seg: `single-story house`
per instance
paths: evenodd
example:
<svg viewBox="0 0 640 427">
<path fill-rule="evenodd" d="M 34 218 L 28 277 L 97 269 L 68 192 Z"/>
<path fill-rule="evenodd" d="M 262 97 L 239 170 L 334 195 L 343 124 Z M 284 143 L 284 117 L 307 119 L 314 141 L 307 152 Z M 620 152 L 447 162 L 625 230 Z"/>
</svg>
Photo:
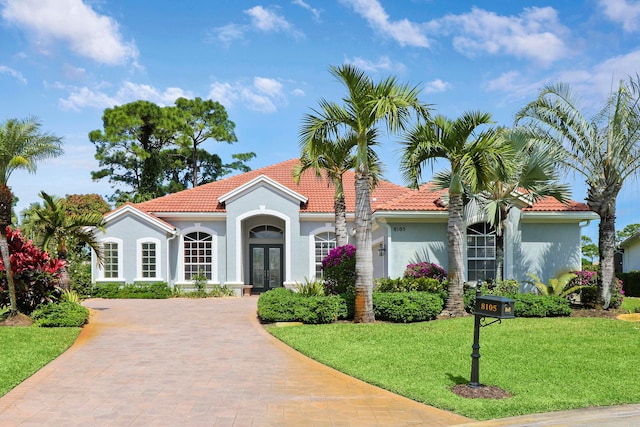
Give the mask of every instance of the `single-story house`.
<svg viewBox="0 0 640 427">
<path fill-rule="evenodd" d="M 252 285 L 255 292 L 283 286 L 292 287 L 309 279 L 322 277 L 321 260 L 335 245 L 333 201 L 334 187 L 311 172 L 305 174 L 297 185 L 292 178 L 292 170 L 299 160 L 294 159 L 137 204 L 126 204 L 105 215 L 105 232 L 97 235 L 104 248 L 104 264 L 93 268 L 94 282 L 135 282 L 166 281 L 171 286 L 190 286 L 198 273 L 204 274 L 209 284 L 227 285 L 241 295 L 244 285 Z M 371 194 L 373 229 L 372 233 L 374 269 L 374 277 L 401 277 L 407 264 L 420 260 L 433 262 L 447 268 L 447 208 L 441 197 L 443 191 L 432 191 L 429 184 L 414 190 L 382 180 Z M 522 207 L 511 210 L 505 235 L 505 261 L 503 277 L 526 281 L 528 273 L 534 273 L 545 280 L 566 271 L 581 269 L 581 228 L 598 217 L 582 203 L 574 202 L 564 205 L 549 197 L 531 206 L 523 198 Z M 495 233 L 481 217 L 466 223 L 465 249 L 466 281 L 472 281 L 495 277 Z M 353 233 L 355 200 L 354 174 L 350 172 L 344 175 L 348 226 Z M 352 235 L 349 242 L 356 243 Z"/>
<path fill-rule="evenodd" d="M 637 233 L 622 241 L 619 245 L 620 250 L 615 253 L 622 253 L 622 265 L 621 272 L 637 271 L 640 270 L 640 233 Z"/>
</svg>

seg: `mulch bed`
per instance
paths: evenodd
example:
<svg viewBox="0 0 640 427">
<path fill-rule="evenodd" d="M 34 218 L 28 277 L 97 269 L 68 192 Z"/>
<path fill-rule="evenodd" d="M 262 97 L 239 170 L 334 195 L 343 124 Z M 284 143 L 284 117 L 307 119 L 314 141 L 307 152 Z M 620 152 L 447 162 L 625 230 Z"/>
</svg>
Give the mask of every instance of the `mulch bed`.
<svg viewBox="0 0 640 427">
<path fill-rule="evenodd" d="M 496 386 L 487 386 L 483 385 L 480 387 L 471 387 L 467 384 L 459 384 L 452 387 L 452 392 L 462 397 L 473 399 L 479 398 L 486 399 L 502 399 L 511 397 L 510 393 Z"/>
<path fill-rule="evenodd" d="M 10 316 L 6 315 L 6 316 L 0 318 L 0 326 L 30 326 L 33 324 L 33 320 L 28 316 L 19 312 L 16 316 Z"/>
</svg>

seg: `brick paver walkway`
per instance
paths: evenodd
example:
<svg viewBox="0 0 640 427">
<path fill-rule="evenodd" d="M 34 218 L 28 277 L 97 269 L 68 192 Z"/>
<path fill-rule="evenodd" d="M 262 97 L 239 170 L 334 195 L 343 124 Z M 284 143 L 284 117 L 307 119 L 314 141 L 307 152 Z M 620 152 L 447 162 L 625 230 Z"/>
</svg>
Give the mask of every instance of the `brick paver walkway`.
<svg viewBox="0 0 640 427">
<path fill-rule="evenodd" d="M 112 300 L 89 300 L 84 303 L 94 311 L 90 326 L 86 327 L 72 348 L 0 399 L 0 426 L 305 426 L 441 426 L 461 424 L 472 420 L 417 403 L 356 380 L 300 355 L 267 334 L 255 320 L 256 297 L 224 299 Z"/>
</svg>

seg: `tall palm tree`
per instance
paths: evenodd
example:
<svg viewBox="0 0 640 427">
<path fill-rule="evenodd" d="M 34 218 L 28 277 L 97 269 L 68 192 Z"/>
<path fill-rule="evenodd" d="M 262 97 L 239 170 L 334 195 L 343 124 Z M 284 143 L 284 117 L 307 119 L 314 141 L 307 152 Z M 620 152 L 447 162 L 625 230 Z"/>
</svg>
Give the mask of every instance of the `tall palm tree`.
<svg viewBox="0 0 640 427">
<path fill-rule="evenodd" d="M 504 252 L 504 236 L 507 218 L 512 208 L 534 204 L 544 198 L 552 197 L 562 203 L 568 203 L 570 196 L 570 187 L 566 184 L 559 183 L 557 168 L 558 156 L 552 151 L 531 143 L 526 134 L 517 130 L 502 129 L 501 133 L 506 143 L 511 145 L 514 153 L 510 167 L 502 172 L 508 172 L 503 176 L 497 176 L 484 191 L 471 196 L 472 203 L 468 206 L 477 206 L 496 232 L 496 280 L 503 280 Z"/>
<path fill-rule="evenodd" d="M 343 177 L 346 172 L 354 168 L 355 159 L 352 153 L 356 142 L 354 138 L 341 139 L 337 141 L 321 141 L 312 137 L 300 141 L 301 151 L 300 164 L 295 167 L 293 173 L 295 182 L 299 183 L 301 176 L 308 170 L 313 170 L 318 178 L 322 178 L 324 174 L 329 182 L 334 186 L 334 202 L 336 246 L 345 246 L 348 242 L 348 236 L 346 214 L 346 207 L 343 181 Z M 373 189 L 378 181 L 382 168 L 382 164 L 370 145 L 369 156 L 370 173 Z"/>
<path fill-rule="evenodd" d="M 302 141 L 337 141 L 341 139 L 354 141 L 353 166 L 355 173 L 355 182 L 356 204 L 355 213 L 356 235 L 356 285 L 355 322 L 371 322 L 375 320 L 372 301 L 373 275 L 373 265 L 371 247 L 371 239 L 372 217 L 370 199 L 372 180 L 371 147 L 379 141 L 379 125 L 384 125 L 389 134 L 404 130 L 415 111 L 421 116 L 427 116 L 427 108 L 418 99 L 419 89 L 401 84 L 393 77 L 389 77 L 375 84 L 370 77 L 356 67 L 348 64 L 338 67 L 330 67 L 330 73 L 345 86 L 349 94 L 342 99 L 343 105 L 322 99 L 318 102 L 321 107 L 305 117 L 300 135 Z"/>
<path fill-rule="evenodd" d="M 404 178 L 413 187 L 417 188 L 424 163 L 434 165 L 437 159 L 445 159 L 450 165 L 448 187 L 448 297 L 443 316 L 460 316 L 465 314 L 463 299 L 464 285 L 463 240 L 464 233 L 463 224 L 463 199 L 466 187 L 474 194 L 486 189 L 499 171 L 506 169 L 513 151 L 503 142 L 497 129 L 489 128 L 477 133 L 478 128 L 492 123 L 490 113 L 468 112 L 454 120 L 439 115 L 425 123 L 420 123 L 408 133 L 405 140 L 401 163 Z"/>
<path fill-rule="evenodd" d="M 88 213 L 80 215 L 69 215 L 64 200 L 41 191 L 39 195 L 43 200 L 43 205 L 32 206 L 27 223 L 30 230 L 26 231 L 34 236 L 34 242 L 44 250 L 55 251 L 59 259 L 66 262 L 60 271 L 60 286 L 65 289 L 70 289 L 70 278 L 67 267 L 68 249 L 68 243 L 71 241 L 85 244 L 96 253 L 99 264 L 102 259 L 102 250 L 93 232 L 94 227 L 104 232 L 104 221 L 102 213 Z"/>
<path fill-rule="evenodd" d="M 637 76 L 627 82 L 621 81 L 617 90 L 611 92 L 602 109 L 589 120 L 583 115 L 579 101 L 566 84 L 560 83 L 543 87 L 537 98 L 522 108 L 516 115 L 516 124 L 527 125 L 532 137 L 559 150 L 563 158 L 562 166 L 583 176 L 588 184 L 586 201 L 590 209 L 600 215 L 599 232 L 599 289 L 596 306 L 608 309 L 615 280 L 614 264 L 616 199 L 626 179 L 637 174 L 640 166 L 640 80 Z"/>
<path fill-rule="evenodd" d="M 12 172 L 18 169 L 24 169 L 32 173 L 36 171 L 38 162 L 49 158 L 56 157 L 62 154 L 62 139 L 52 134 L 41 131 L 41 124 L 37 118 L 31 117 L 23 120 L 9 119 L 0 126 L 0 251 L 6 270 L 9 291 L 10 303 L 9 312 L 11 316 L 18 313 L 14 281 L 9 260 L 9 251 L 6 232 L 7 227 L 11 225 L 12 219 L 13 194 L 7 184 Z"/>
</svg>

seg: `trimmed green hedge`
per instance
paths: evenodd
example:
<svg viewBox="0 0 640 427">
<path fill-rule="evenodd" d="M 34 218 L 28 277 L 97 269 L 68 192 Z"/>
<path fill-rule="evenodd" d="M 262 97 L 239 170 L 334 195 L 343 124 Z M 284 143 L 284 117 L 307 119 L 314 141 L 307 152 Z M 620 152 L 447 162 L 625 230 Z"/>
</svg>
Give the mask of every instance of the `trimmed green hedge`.
<svg viewBox="0 0 640 427">
<path fill-rule="evenodd" d="M 514 310 L 515 317 L 555 317 L 568 316 L 573 312 L 568 299 L 562 297 L 551 295 L 539 295 L 531 293 L 524 293 L 522 294 L 515 294 L 503 295 L 509 298 L 514 299 L 515 303 Z M 464 297 L 465 310 L 470 313 L 473 313 L 475 309 L 475 289 L 470 289 L 465 292 Z M 487 293 L 484 295 L 489 295 L 492 293 Z"/>
<path fill-rule="evenodd" d="M 435 319 L 438 314 L 442 311 L 444 303 L 442 299 L 439 295 L 426 292 L 373 292 L 373 305 L 375 316 L 377 320 L 384 320 L 399 323 L 404 323 L 425 321 Z"/>
<path fill-rule="evenodd" d="M 623 289 L 626 296 L 631 297 L 640 297 L 640 271 L 630 271 L 626 273 L 616 273 L 616 275 L 622 282 Z"/>
<path fill-rule="evenodd" d="M 114 299 L 165 299 L 172 296 L 171 290 L 166 282 L 157 282 L 145 284 L 140 283 L 130 284 L 124 284 L 116 282 L 102 282 L 94 284 L 91 293 L 91 297 L 97 298 Z"/>
<path fill-rule="evenodd" d="M 89 310 L 85 307 L 77 303 L 71 302 L 61 302 L 59 303 L 54 303 L 41 306 L 32 312 L 31 316 L 34 321 L 34 326 L 45 327 L 79 327 L 87 323 L 89 316 Z"/>
<path fill-rule="evenodd" d="M 347 308 L 343 299 L 335 295 L 325 296 L 305 296 L 285 288 L 277 288 L 261 294 L 258 300 L 258 316 L 262 321 L 269 322 L 283 322 L 296 321 L 311 324 L 320 324 L 333 322 L 347 315 Z"/>
</svg>

